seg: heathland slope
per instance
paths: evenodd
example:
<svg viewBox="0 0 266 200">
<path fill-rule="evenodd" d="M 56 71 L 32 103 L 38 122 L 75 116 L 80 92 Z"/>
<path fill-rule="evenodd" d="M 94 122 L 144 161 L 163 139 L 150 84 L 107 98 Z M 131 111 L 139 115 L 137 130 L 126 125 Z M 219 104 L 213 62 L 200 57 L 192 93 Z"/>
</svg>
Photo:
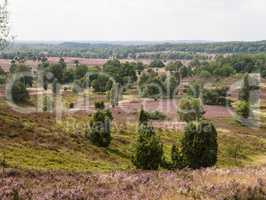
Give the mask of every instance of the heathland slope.
<svg viewBox="0 0 266 200">
<path fill-rule="evenodd" d="M 85 130 L 90 117 L 90 113 L 81 112 L 64 115 L 62 122 L 56 122 L 53 113 L 43 113 L 23 114 L 11 110 L 3 100 L 0 100 L 0 159 L 6 161 L 8 168 L 16 169 L 46 171 L 50 170 L 55 171 L 59 170 L 81 172 L 97 172 L 135 169 L 131 162 L 132 146 L 136 138 L 136 131 L 137 125 L 133 123 L 126 124 L 118 119 L 114 121 L 114 125 L 112 129 L 112 142 L 110 147 L 106 148 L 100 148 L 91 144 L 85 135 Z M 255 129 L 241 126 L 231 118 L 225 117 L 217 117 L 212 119 L 216 126 L 218 131 L 219 152 L 217 167 L 228 167 L 254 165 L 260 165 L 265 163 L 266 147 L 265 128 Z M 182 130 L 169 130 L 158 128 L 156 130 L 160 137 L 164 146 L 165 158 L 170 161 L 170 154 L 172 145 L 179 141 L 182 136 Z"/>
</svg>

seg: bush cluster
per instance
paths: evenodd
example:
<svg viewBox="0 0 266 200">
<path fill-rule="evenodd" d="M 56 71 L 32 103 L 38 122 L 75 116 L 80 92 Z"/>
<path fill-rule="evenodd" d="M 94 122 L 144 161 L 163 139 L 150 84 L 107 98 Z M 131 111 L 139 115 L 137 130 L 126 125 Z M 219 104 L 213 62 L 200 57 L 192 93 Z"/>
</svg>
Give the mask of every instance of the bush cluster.
<svg viewBox="0 0 266 200">
<path fill-rule="evenodd" d="M 189 96 L 187 96 L 180 99 L 177 112 L 180 119 L 180 120 L 188 122 L 191 121 L 201 119 L 204 113 L 204 110 L 202 105 L 200 99 L 191 97 Z"/>
<path fill-rule="evenodd" d="M 209 105 L 219 105 L 224 106 L 228 103 L 227 96 L 226 98 L 228 89 L 227 87 L 219 87 L 221 88 L 216 87 L 216 88 L 207 89 L 203 89 L 202 94 L 203 94 L 202 96 L 204 104 Z"/>
</svg>

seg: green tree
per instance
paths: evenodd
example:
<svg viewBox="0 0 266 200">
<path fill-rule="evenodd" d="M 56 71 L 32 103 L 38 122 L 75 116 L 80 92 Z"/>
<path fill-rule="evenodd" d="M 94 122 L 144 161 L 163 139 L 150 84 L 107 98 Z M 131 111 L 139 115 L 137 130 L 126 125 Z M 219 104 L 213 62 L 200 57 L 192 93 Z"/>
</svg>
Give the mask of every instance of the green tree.
<svg viewBox="0 0 266 200">
<path fill-rule="evenodd" d="M 159 167 L 162 161 L 163 151 L 163 146 L 160 141 L 160 139 L 156 134 L 153 128 L 147 125 L 142 124 L 139 128 L 137 141 L 135 145 L 134 154 L 132 158 L 132 161 L 135 166 L 139 169 L 148 170 L 157 170 Z"/>
<path fill-rule="evenodd" d="M 147 84 L 144 88 L 143 86 L 142 93 L 142 97 L 146 97 L 153 98 L 156 100 L 162 97 L 163 97 L 163 95 L 162 91 L 160 87 L 160 85 L 153 83 L 149 83 L 151 84 Z"/>
<path fill-rule="evenodd" d="M 75 79 L 75 71 L 72 69 L 68 69 L 64 71 L 64 83 L 72 83 Z"/>
<path fill-rule="evenodd" d="M 15 59 L 14 58 L 11 62 L 11 65 L 9 70 L 11 74 L 15 74 L 16 73 L 22 76 L 21 79 L 21 83 L 22 81 L 25 85 L 32 86 L 33 82 L 32 69 L 24 64 L 17 64 Z"/>
<path fill-rule="evenodd" d="M 185 78 L 192 75 L 192 71 L 191 67 L 182 66 L 179 71 L 180 74 L 182 78 Z"/>
<path fill-rule="evenodd" d="M 86 75 L 88 71 L 88 67 L 85 65 L 78 65 L 75 70 L 75 77 L 76 79 L 80 79 L 84 77 L 86 76 L 84 75 Z"/>
<path fill-rule="evenodd" d="M 201 72 L 200 70 L 199 76 L 202 78 L 209 78 L 213 75 L 208 71 L 206 70 L 202 70 Z"/>
<path fill-rule="evenodd" d="M 201 119 L 204 113 L 204 110 L 202 105 L 199 99 L 187 96 L 188 97 L 184 97 L 179 101 L 178 110 L 177 112 L 180 119 L 180 120 L 188 122 Z"/>
<path fill-rule="evenodd" d="M 175 76 L 171 75 L 169 75 L 164 83 L 165 86 L 163 87 L 168 89 L 168 94 L 166 95 L 170 98 L 171 98 L 175 97 L 178 91 L 177 88 L 179 84 L 179 82 Z"/>
<path fill-rule="evenodd" d="M 185 164 L 183 156 L 180 150 L 181 149 L 178 149 L 176 145 L 173 145 L 171 150 L 171 154 L 172 166 L 170 166 L 174 169 L 181 169 L 185 167 Z"/>
<path fill-rule="evenodd" d="M 52 73 L 53 77 L 59 81 L 59 83 L 63 83 L 64 82 L 64 78 L 65 70 L 66 69 L 65 64 L 64 65 L 61 61 L 61 63 L 51 64 L 48 69 L 48 72 Z"/>
<path fill-rule="evenodd" d="M 120 63 L 120 61 L 115 59 L 114 60 L 110 60 L 104 64 L 103 68 L 103 72 L 106 73 L 112 77 L 116 82 L 122 86 L 128 83 L 129 82 L 135 82 L 137 79 L 136 72 L 136 68 L 134 64 L 130 63 Z"/>
<path fill-rule="evenodd" d="M 18 64 L 16 67 L 15 73 L 21 73 L 19 74 L 24 75 L 20 78 L 21 82 L 22 82 L 27 86 L 28 86 L 32 87 L 33 81 L 32 69 L 29 67 L 23 64 Z"/>
<path fill-rule="evenodd" d="M 169 63 L 166 67 L 166 70 L 171 71 L 179 72 L 180 68 L 184 66 L 183 65 L 182 62 L 178 61 L 177 62 L 173 62 Z"/>
<path fill-rule="evenodd" d="M 228 64 L 223 65 L 222 67 L 218 67 L 214 72 L 215 75 L 220 76 L 227 77 L 235 73 L 235 71 L 233 67 Z"/>
<path fill-rule="evenodd" d="M 105 109 L 105 105 L 103 101 L 99 101 L 101 102 L 95 102 L 95 108 L 98 110 L 104 110 Z"/>
<path fill-rule="evenodd" d="M 198 83 L 199 82 L 193 81 L 189 86 L 187 90 L 187 94 L 192 97 L 197 98 L 199 98 L 201 94 L 201 90 L 202 86 Z"/>
<path fill-rule="evenodd" d="M 106 62 L 103 66 L 103 72 L 107 73 L 108 74 L 119 83 L 122 84 L 123 84 L 123 76 L 122 78 L 121 73 L 122 65 L 119 60 L 115 59 L 114 60 L 110 60 Z"/>
<path fill-rule="evenodd" d="M 203 89 L 202 92 L 202 97 L 204 104 L 209 105 L 219 105 L 224 106 L 228 103 L 230 103 L 226 96 L 229 89 L 230 88 L 224 87 L 217 87 L 215 88 L 207 89 Z"/>
<path fill-rule="evenodd" d="M 107 75 L 100 75 L 102 74 L 98 75 L 96 79 L 91 82 L 91 86 L 92 86 L 95 92 L 105 92 L 111 89 L 112 88 L 108 88 L 112 86 L 109 85 L 109 77 L 105 76 Z"/>
<path fill-rule="evenodd" d="M 161 60 L 157 59 L 153 60 L 150 64 L 150 67 L 155 68 L 163 68 L 165 66 L 163 62 Z"/>
<path fill-rule="evenodd" d="M 13 101 L 16 103 L 23 103 L 28 101 L 29 99 L 29 94 L 26 88 L 25 84 L 23 84 L 20 80 L 16 80 L 18 81 L 15 81 L 11 89 L 11 93 Z"/>
<path fill-rule="evenodd" d="M 244 118 L 248 118 L 250 114 L 250 106 L 248 102 L 244 101 L 237 101 L 234 105 L 234 107 L 236 111 L 236 113 L 240 116 Z"/>
<path fill-rule="evenodd" d="M 142 72 L 144 69 L 144 64 L 141 62 L 137 62 L 136 65 L 135 70 L 139 71 L 137 72 Z"/>
<path fill-rule="evenodd" d="M 152 70 L 141 74 L 138 83 L 140 95 L 143 97 L 153 98 L 156 100 L 163 97 L 172 98 L 178 93 L 177 88 L 180 82 L 179 79 L 176 74 L 171 74 L 167 76 L 166 74 L 158 75 L 160 74 L 156 73 Z"/>
<path fill-rule="evenodd" d="M 201 65 L 200 61 L 197 59 L 193 59 L 190 64 L 191 67 L 196 68 L 200 67 Z"/>
<path fill-rule="evenodd" d="M 6 76 L 4 75 L 0 75 L 0 85 L 7 83 L 6 82 Z"/>
<path fill-rule="evenodd" d="M 146 83 L 150 82 L 156 75 L 157 74 L 154 74 L 153 70 L 151 73 L 147 72 L 143 72 L 140 76 L 138 81 L 138 85 L 140 88 L 144 87 Z"/>
<path fill-rule="evenodd" d="M 239 100 L 245 101 L 249 102 L 250 92 L 249 76 L 250 75 L 246 74 L 243 79 L 243 83 L 241 88 L 239 92 Z"/>
<path fill-rule="evenodd" d="M 133 82 L 137 81 L 136 69 L 136 65 L 133 63 L 125 62 L 127 63 L 122 64 L 121 77 L 122 75 L 124 79 L 123 83 L 126 84 L 129 82 L 133 83 Z M 138 63 L 137 66 L 139 65 Z M 141 66 L 140 67 L 141 69 Z"/>
<path fill-rule="evenodd" d="M 144 125 L 142 124 L 147 125 L 149 120 L 149 116 L 147 112 L 146 113 L 142 107 L 139 115 L 139 125 Z"/>
<path fill-rule="evenodd" d="M 187 166 L 191 168 L 196 169 L 203 167 L 210 167 L 216 164 L 217 158 L 218 145 L 217 142 L 217 134 L 216 130 L 214 126 L 211 122 L 205 121 L 202 121 L 198 122 L 191 122 L 185 127 L 185 131 L 184 136 L 181 141 L 181 152 L 184 157 Z"/>
<path fill-rule="evenodd" d="M 110 111 L 108 110 L 102 110 L 98 109 L 90 121 L 90 128 L 88 129 L 86 134 L 89 140 L 94 144 L 100 147 L 107 147 L 110 145 L 112 137 L 111 136 L 111 127 L 112 115 Z"/>
</svg>

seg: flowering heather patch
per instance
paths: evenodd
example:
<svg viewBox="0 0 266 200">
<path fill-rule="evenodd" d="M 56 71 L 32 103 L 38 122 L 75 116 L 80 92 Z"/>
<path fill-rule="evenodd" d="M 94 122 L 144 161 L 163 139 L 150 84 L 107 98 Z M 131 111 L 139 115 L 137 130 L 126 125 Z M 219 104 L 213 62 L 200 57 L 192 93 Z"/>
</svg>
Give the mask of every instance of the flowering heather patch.
<svg viewBox="0 0 266 200">
<path fill-rule="evenodd" d="M 83 174 L 52 172 L 41 173 L 37 172 L 27 172 L 9 171 L 4 178 L 0 179 L 0 200 L 7 200 L 16 198 L 26 200 L 30 199 L 39 200 L 72 200 L 99 199 L 114 200 L 143 199 L 151 200 L 160 199 L 164 200 L 169 199 L 188 200 L 192 199 L 213 200 L 228 200 L 232 199 L 246 200 L 250 199 L 255 200 L 266 199 L 266 167 L 259 168 L 225 169 L 205 169 L 193 171 L 188 170 L 172 172 L 147 172 L 143 171 L 127 172 L 117 172 L 102 174 Z"/>
</svg>

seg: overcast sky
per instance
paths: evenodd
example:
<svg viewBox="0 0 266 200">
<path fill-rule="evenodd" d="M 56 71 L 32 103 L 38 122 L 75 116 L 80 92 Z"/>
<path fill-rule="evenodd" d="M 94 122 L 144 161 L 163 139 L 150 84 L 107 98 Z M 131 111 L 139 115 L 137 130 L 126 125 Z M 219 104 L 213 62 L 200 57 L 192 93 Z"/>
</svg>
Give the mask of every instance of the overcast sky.
<svg viewBox="0 0 266 200">
<path fill-rule="evenodd" d="M 13 34 L 17 36 L 17 40 L 107 40 L 147 40 L 151 41 L 158 40 L 212 40 L 216 41 L 227 40 L 262 40 L 266 39 L 266 0 L 9 0 L 9 8 Z"/>
</svg>

